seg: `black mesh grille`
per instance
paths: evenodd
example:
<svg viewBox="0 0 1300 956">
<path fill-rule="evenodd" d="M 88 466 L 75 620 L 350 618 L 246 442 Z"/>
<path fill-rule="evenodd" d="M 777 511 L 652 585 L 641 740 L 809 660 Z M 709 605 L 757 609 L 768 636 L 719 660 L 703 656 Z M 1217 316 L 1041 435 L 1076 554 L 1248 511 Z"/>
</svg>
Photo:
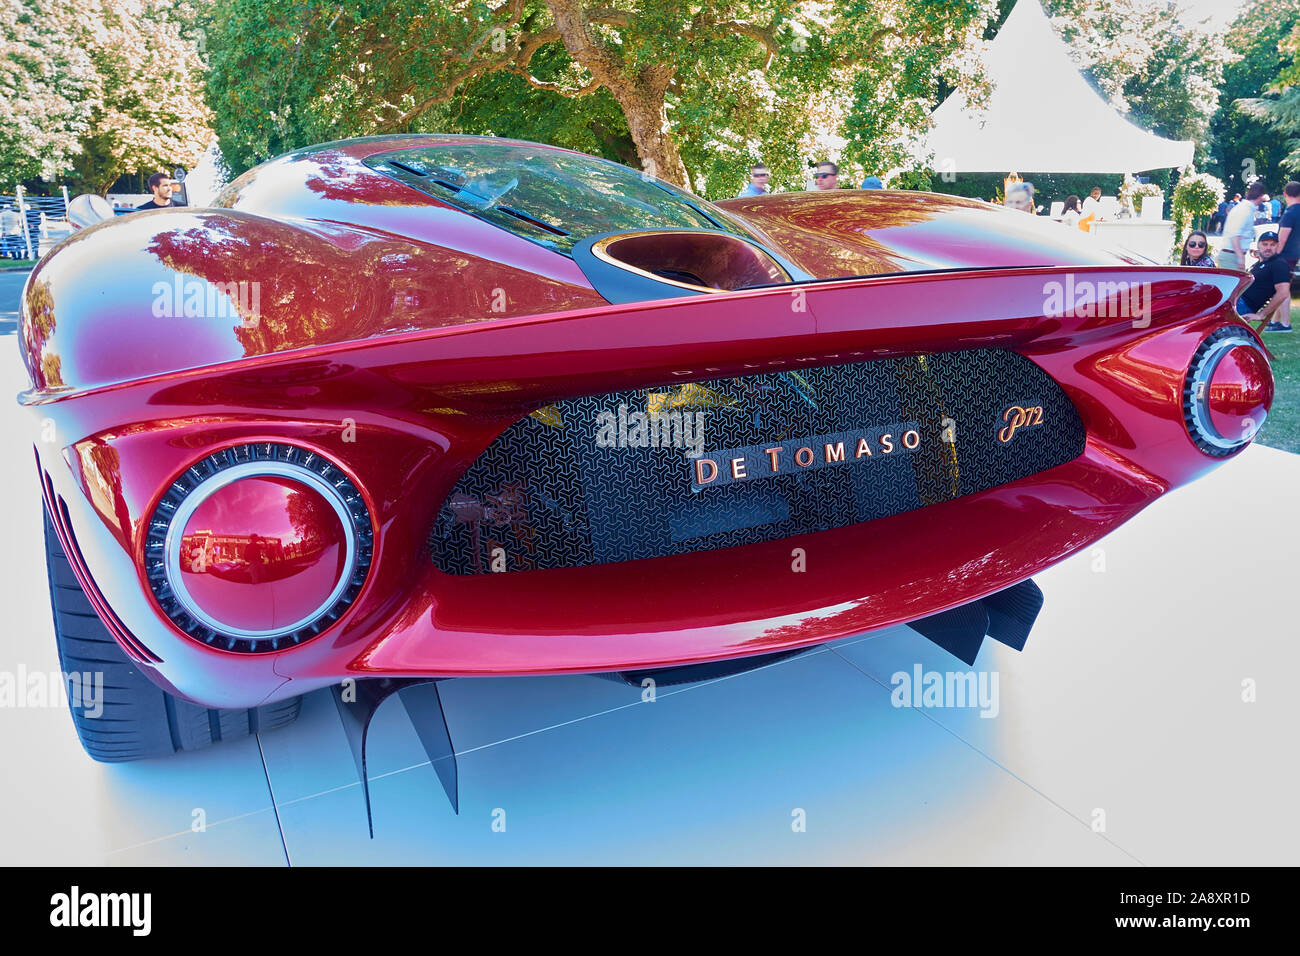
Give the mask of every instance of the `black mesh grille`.
<svg viewBox="0 0 1300 956">
<path fill-rule="evenodd" d="M 864 522 L 992 488 L 1072 460 L 1084 451 L 1085 429 L 1072 403 L 1048 375 L 1026 358 L 1004 350 L 972 350 L 786 371 L 571 399 L 540 410 L 512 425 L 472 464 L 445 503 L 429 538 L 433 559 L 442 571 L 459 574 L 575 567 L 737 546 Z M 702 424 L 702 455 L 718 468 L 697 463 L 688 446 Z"/>
</svg>

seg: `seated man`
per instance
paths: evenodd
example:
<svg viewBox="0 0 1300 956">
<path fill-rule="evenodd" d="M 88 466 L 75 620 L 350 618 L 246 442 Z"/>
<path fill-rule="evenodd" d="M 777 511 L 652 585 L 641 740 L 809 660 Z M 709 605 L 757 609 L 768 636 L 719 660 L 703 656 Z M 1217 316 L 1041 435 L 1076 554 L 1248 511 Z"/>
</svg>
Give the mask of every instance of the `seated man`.
<svg viewBox="0 0 1300 956">
<path fill-rule="evenodd" d="M 1278 234 L 1269 230 L 1259 236 L 1256 252 L 1259 260 L 1249 269 L 1253 282 L 1242 294 L 1236 304 L 1237 313 L 1248 321 L 1259 321 L 1269 317 L 1285 302 L 1290 298 L 1290 271 L 1285 260 L 1278 256 Z M 1264 331 L 1277 332 L 1291 332 L 1291 326 L 1271 320 Z"/>
</svg>

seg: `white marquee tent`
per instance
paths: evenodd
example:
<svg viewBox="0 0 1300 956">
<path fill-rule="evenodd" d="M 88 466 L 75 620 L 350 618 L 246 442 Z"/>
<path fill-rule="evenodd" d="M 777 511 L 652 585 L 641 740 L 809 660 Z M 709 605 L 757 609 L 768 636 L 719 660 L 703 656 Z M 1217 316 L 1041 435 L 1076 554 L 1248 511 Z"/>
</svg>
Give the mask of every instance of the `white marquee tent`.
<svg viewBox="0 0 1300 956">
<path fill-rule="evenodd" d="M 959 91 L 949 96 L 932 115 L 934 124 L 921 148 L 922 155 L 933 152 L 932 168 L 957 173 L 986 172 L 1113 173 L 1186 166 L 1193 160 L 1194 143 L 1165 139 L 1127 121 L 1093 89 L 1071 61 L 1065 42 L 1056 35 L 1038 0 L 1020 0 L 990 44 L 985 66 L 993 86 L 986 111 L 972 111 Z"/>
</svg>

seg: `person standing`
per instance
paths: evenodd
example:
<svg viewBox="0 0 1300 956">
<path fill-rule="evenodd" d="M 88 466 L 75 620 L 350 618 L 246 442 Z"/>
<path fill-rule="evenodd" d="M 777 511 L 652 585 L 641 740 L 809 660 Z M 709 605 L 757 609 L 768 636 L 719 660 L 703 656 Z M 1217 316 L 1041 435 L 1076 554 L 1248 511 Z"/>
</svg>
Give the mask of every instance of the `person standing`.
<svg viewBox="0 0 1300 956">
<path fill-rule="evenodd" d="M 174 199 L 173 195 L 176 184 L 168 174 L 159 172 L 151 175 L 148 181 L 149 187 L 153 194 L 152 199 L 136 207 L 136 211 L 179 207 L 186 205 Z"/>
<path fill-rule="evenodd" d="M 1292 181 L 1284 186 L 1283 197 L 1285 208 L 1280 219 L 1278 232 L 1279 240 L 1279 255 L 1286 261 L 1293 273 L 1300 259 L 1300 182 Z"/>
<path fill-rule="evenodd" d="M 758 163 L 751 166 L 749 181 L 738 194 L 737 198 L 752 196 L 763 195 L 767 193 L 770 179 L 770 172 L 764 164 Z"/>
<path fill-rule="evenodd" d="M 1239 196 L 1231 199 L 1225 198 L 1216 208 L 1210 219 L 1209 228 L 1212 233 L 1217 234 L 1221 234 L 1223 229 L 1227 214 L 1234 202 L 1240 198 Z"/>
<path fill-rule="evenodd" d="M 1257 179 L 1248 186 L 1244 198 L 1235 204 L 1228 214 L 1224 229 L 1224 242 L 1216 257 L 1216 262 L 1220 268 L 1245 271 L 1245 253 L 1250 247 L 1254 234 L 1254 223 L 1259 200 L 1264 195 L 1265 187 L 1262 179 Z"/>
<path fill-rule="evenodd" d="M 1294 276 L 1300 260 L 1300 182 L 1290 181 L 1284 186 L 1283 193 L 1284 210 L 1279 221 L 1279 250 L 1278 255 L 1286 264 L 1288 275 Z M 1292 328 L 1291 317 L 1291 302 L 1289 296 L 1279 309 L 1277 320 L 1270 324 L 1272 331 L 1288 331 Z"/>
<path fill-rule="evenodd" d="M 860 188 L 864 190 L 870 190 L 883 189 L 883 183 L 880 177 L 873 175 L 869 175 L 864 178 Z"/>
<path fill-rule="evenodd" d="M 829 161 L 822 161 L 817 164 L 814 174 L 814 185 L 817 190 L 833 190 L 838 189 L 838 167 L 836 163 Z"/>
</svg>

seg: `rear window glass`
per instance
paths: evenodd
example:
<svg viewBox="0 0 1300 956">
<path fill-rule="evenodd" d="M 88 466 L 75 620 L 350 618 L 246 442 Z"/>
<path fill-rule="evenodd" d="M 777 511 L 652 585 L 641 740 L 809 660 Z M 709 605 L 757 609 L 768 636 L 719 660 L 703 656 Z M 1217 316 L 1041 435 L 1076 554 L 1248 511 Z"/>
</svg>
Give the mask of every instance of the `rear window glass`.
<svg viewBox="0 0 1300 956">
<path fill-rule="evenodd" d="M 617 164 L 589 156 L 522 144 L 479 144 L 446 144 L 378 154 L 365 161 L 368 165 L 501 228 L 568 255 L 577 242 L 595 235 L 646 229 L 703 229 L 753 238 L 736 222 L 714 206 L 676 187 Z"/>
</svg>

